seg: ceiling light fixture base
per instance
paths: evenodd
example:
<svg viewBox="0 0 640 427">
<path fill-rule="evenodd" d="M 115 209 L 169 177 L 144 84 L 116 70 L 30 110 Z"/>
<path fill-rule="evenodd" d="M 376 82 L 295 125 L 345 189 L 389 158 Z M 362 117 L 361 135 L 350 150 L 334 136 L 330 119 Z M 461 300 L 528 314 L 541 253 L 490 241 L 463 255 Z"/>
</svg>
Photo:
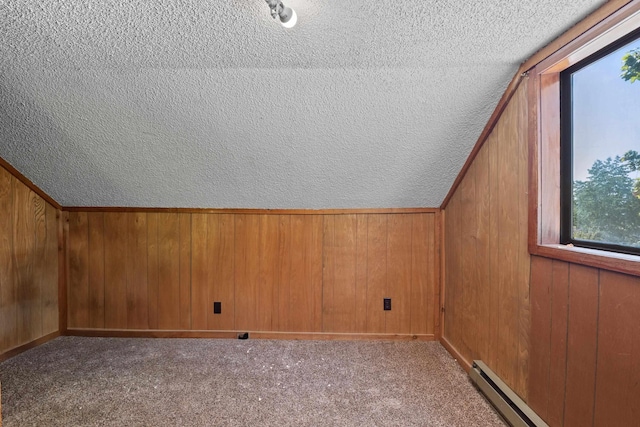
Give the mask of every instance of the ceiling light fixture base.
<svg viewBox="0 0 640 427">
<path fill-rule="evenodd" d="M 291 28 L 296 25 L 297 20 L 297 16 L 295 12 L 292 8 L 285 6 L 281 0 L 266 0 L 266 2 L 270 8 L 271 15 L 274 19 L 279 18 L 281 24 L 286 28 Z"/>
</svg>

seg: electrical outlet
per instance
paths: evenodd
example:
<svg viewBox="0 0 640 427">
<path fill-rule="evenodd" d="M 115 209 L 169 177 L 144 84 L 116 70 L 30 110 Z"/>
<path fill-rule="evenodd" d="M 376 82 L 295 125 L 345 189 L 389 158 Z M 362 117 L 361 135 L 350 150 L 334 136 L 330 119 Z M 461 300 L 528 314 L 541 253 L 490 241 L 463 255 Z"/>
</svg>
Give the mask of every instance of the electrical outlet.
<svg viewBox="0 0 640 427">
<path fill-rule="evenodd" d="M 214 302 L 213 305 L 213 310 L 214 314 L 221 314 L 221 302 Z"/>
<path fill-rule="evenodd" d="M 383 309 L 386 311 L 390 311 L 391 309 L 391 298 L 384 298 Z"/>
</svg>

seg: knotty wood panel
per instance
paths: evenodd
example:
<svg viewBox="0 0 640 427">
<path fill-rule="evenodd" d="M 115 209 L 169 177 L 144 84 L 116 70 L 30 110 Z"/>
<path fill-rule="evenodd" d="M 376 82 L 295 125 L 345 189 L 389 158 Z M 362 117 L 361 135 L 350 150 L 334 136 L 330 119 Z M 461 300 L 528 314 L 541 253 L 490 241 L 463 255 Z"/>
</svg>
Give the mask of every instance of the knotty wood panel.
<svg viewBox="0 0 640 427">
<path fill-rule="evenodd" d="M 526 398 L 528 388 L 529 314 L 529 256 L 527 252 L 528 191 L 527 156 L 527 105 L 525 80 L 508 105 L 457 189 L 452 195 L 446 209 L 445 234 L 445 338 L 468 362 L 476 358 L 482 359 L 521 397 Z"/>
<path fill-rule="evenodd" d="M 17 347 L 31 343 L 45 336 L 58 331 L 58 222 L 56 209 L 4 168 L 0 166 L 0 356 Z"/>
<path fill-rule="evenodd" d="M 277 215 L 161 212 L 83 212 L 74 210 L 72 217 L 84 221 L 71 228 L 73 247 L 71 276 L 71 295 L 80 294 L 82 298 L 70 297 L 70 313 L 83 306 L 77 301 L 87 301 L 89 308 L 85 320 L 73 322 L 73 328 L 245 331 L 264 332 L 413 334 L 427 336 L 434 335 L 438 268 L 435 213 L 314 215 Z M 384 313 L 382 299 L 392 297 L 393 311 Z M 222 314 L 213 314 L 213 301 L 222 302 Z M 103 289 L 104 301 L 97 298 Z"/>
</svg>

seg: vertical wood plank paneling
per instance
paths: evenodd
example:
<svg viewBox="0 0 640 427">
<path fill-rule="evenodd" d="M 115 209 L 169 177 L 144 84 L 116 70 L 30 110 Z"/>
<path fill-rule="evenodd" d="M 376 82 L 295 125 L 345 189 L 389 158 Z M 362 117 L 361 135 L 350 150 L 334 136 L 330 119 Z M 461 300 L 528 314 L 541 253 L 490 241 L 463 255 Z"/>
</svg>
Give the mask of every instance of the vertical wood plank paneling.
<svg viewBox="0 0 640 427">
<path fill-rule="evenodd" d="M 528 175 L 528 102 L 526 90 L 521 90 L 516 93 L 515 99 L 516 105 L 514 135 L 516 139 L 518 162 L 517 170 L 518 176 L 517 188 L 518 220 L 517 232 L 518 242 L 515 248 L 517 252 L 516 279 L 518 306 L 518 337 L 516 371 L 514 390 L 526 401 L 528 388 L 530 317 L 529 285 L 530 279 L 530 257 L 528 249 Z"/>
<path fill-rule="evenodd" d="M 355 291 L 356 295 L 355 320 L 355 325 L 354 332 L 361 333 L 365 333 L 367 329 L 367 306 L 368 302 L 367 295 L 368 282 L 367 277 L 368 237 L 368 217 L 364 214 L 358 214 L 356 221 L 356 268 Z"/>
<path fill-rule="evenodd" d="M 323 332 L 329 332 L 334 331 L 335 312 L 334 293 L 336 280 L 335 277 L 336 240 L 335 233 L 336 226 L 335 222 L 336 216 L 325 216 L 323 222 Z"/>
<path fill-rule="evenodd" d="M 34 259 L 33 282 L 33 286 L 35 293 L 35 298 L 33 302 L 30 323 L 31 334 L 29 340 L 30 341 L 34 340 L 44 335 L 43 308 L 44 289 L 46 285 L 47 276 L 46 271 L 46 240 L 47 236 L 46 225 L 46 202 L 38 195 L 34 193 L 32 198 L 34 205 L 34 249 L 33 253 Z"/>
<path fill-rule="evenodd" d="M 91 303 L 91 325 L 98 328 L 223 330 L 413 334 L 433 334 L 436 304 L 434 300 L 436 269 L 435 214 L 266 215 L 256 214 L 195 214 L 119 212 L 115 213 L 91 213 L 87 232 Z M 382 310 L 383 297 L 393 298 L 393 310 L 388 314 Z M 222 301 L 222 314 L 213 314 L 213 301 Z M 103 309 L 93 295 L 100 293 L 101 288 L 104 294 Z M 75 229 L 71 231 L 75 239 L 81 237 Z"/>
<path fill-rule="evenodd" d="M 88 256 L 89 272 L 88 276 L 89 286 L 89 328 L 105 328 L 105 284 L 104 221 L 104 213 L 98 212 L 87 213 L 88 227 Z M 147 273 L 145 270 L 145 277 Z"/>
<path fill-rule="evenodd" d="M 445 298 L 445 336 L 461 351 L 462 337 L 460 324 L 462 319 L 462 308 L 460 304 L 461 300 L 460 296 L 461 270 L 462 260 L 459 254 L 461 253 L 461 217 L 459 205 L 460 197 L 460 193 L 456 192 L 452 197 L 447 209 L 446 234 L 447 238 L 446 243 L 446 260 L 447 278 Z"/>
<path fill-rule="evenodd" d="M 89 276 L 88 253 L 88 223 L 87 214 L 82 212 L 73 212 L 69 214 L 69 272 L 68 307 L 68 326 L 71 328 L 85 328 L 89 326 L 89 285 L 88 280 Z"/>
<path fill-rule="evenodd" d="M 60 332 L 65 333 L 68 328 L 68 301 L 69 273 L 69 255 L 68 251 L 69 233 L 69 212 L 60 212 L 58 222 L 58 280 L 59 322 Z"/>
<path fill-rule="evenodd" d="M 433 329 L 429 329 L 429 324 L 432 324 L 433 316 L 429 316 L 433 307 L 433 288 L 432 283 L 429 279 L 429 274 L 434 268 L 432 260 L 429 256 L 429 236 L 433 234 L 433 215 L 422 214 L 412 215 L 412 225 L 411 234 L 412 238 L 411 259 L 411 294 L 410 299 L 411 309 L 411 334 L 422 334 L 433 333 Z M 428 309 L 431 304 L 431 310 Z"/>
<path fill-rule="evenodd" d="M 386 329 L 386 318 L 385 313 L 382 309 L 383 305 L 383 300 L 386 296 L 387 269 L 388 215 L 375 214 L 367 215 L 367 295 L 367 327 L 366 331 L 369 333 L 384 333 Z"/>
<path fill-rule="evenodd" d="M 315 327 L 315 311 L 321 307 L 321 301 L 318 301 L 314 286 L 318 284 L 313 275 L 313 263 L 318 261 L 314 258 L 314 217 L 305 215 L 293 215 L 291 219 L 291 234 L 292 242 L 290 288 L 290 302 L 289 311 L 291 331 L 313 332 Z"/>
<path fill-rule="evenodd" d="M 128 231 L 127 222 L 127 213 L 104 213 L 104 234 L 105 274 L 105 327 L 113 329 L 127 329 L 127 276 L 125 267 L 127 260 L 127 247 L 128 243 L 127 236 Z M 70 238 L 74 234 L 70 229 Z M 70 314 L 73 311 L 70 305 Z"/>
<path fill-rule="evenodd" d="M 531 325 L 530 348 L 528 403 L 533 410 L 544 419 L 548 419 L 549 399 L 549 378 L 551 359 L 551 294 L 553 261 L 545 258 L 537 257 L 531 257 Z"/>
<path fill-rule="evenodd" d="M 494 130 L 486 143 L 488 150 L 489 172 L 489 245 L 490 249 L 489 262 L 489 274 L 490 278 L 489 287 L 490 302 L 489 333 L 489 351 L 487 359 L 488 366 L 492 367 L 497 371 L 499 367 L 498 362 L 500 334 L 499 328 L 501 304 L 500 303 L 501 296 L 500 291 L 500 271 L 503 260 L 500 256 L 498 249 L 502 243 L 499 216 L 500 203 L 502 199 L 499 187 L 499 166 L 498 157 L 500 149 L 498 145 L 498 132 Z"/>
<path fill-rule="evenodd" d="M 425 216 L 427 237 L 425 244 L 426 253 L 425 258 L 425 269 L 427 270 L 422 273 L 426 275 L 426 294 L 427 303 L 426 307 L 427 329 L 427 334 L 434 334 L 436 340 L 439 340 L 438 333 L 439 318 L 440 278 L 440 232 L 439 228 L 440 214 L 430 214 Z"/>
<path fill-rule="evenodd" d="M 58 330 L 58 250 L 58 225 L 57 210 L 51 205 L 45 202 L 46 216 L 46 234 L 44 254 L 44 265 L 42 287 L 42 323 L 43 327 L 42 334 L 44 335 L 52 333 Z M 0 213 L 2 211 L 0 206 Z"/>
<path fill-rule="evenodd" d="M 180 329 L 180 227 L 179 214 L 173 213 L 161 213 L 158 218 L 158 325 L 159 329 Z"/>
<path fill-rule="evenodd" d="M 17 320 L 18 343 L 23 344 L 29 342 L 41 334 L 41 323 L 39 301 L 39 286 L 34 276 L 36 260 L 35 235 L 36 220 L 35 203 L 35 193 L 14 178 L 14 216 L 13 238 L 14 264 L 16 277 L 17 295 L 19 303 L 19 310 Z"/>
<path fill-rule="evenodd" d="M 58 275 L 59 258 L 58 253 L 58 237 L 59 231 L 58 212 L 42 198 L 13 176 L 4 168 L 0 167 L 0 355 L 23 344 L 27 344 L 58 330 L 60 322 Z M 86 273 L 86 263 L 79 265 L 84 261 L 81 235 L 74 253 L 80 261 L 75 265 Z M 87 311 L 86 299 L 81 306 L 77 317 L 81 322 Z M 79 292 L 75 295 L 82 302 L 83 293 L 87 288 L 80 285 Z M 81 276 L 79 282 L 86 283 Z"/>
<path fill-rule="evenodd" d="M 599 324 L 597 347 L 597 369 L 594 422 L 594 426 L 626 426 L 637 425 L 640 416 L 640 278 L 602 270 L 600 274 Z"/>
<path fill-rule="evenodd" d="M 477 313 L 477 280 L 476 257 L 476 243 L 477 217 L 476 213 L 477 205 L 475 198 L 475 176 L 477 165 L 474 161 L 460 186 L 460 208 L 464 218 L 461 222 L 461 245 L 460 249 L 461 261 L 461 278 L 460 284 L 461 309 L 461 321 L 463 325 L 461 339 L 464 344 L 461 349 L 471 360 L 478 358 L 477 349 L 477 324 L 478 320 Z"/>
<path fill-rule="evenodd" d="M 530 310 L 529 292 L 530 276 L 530 258 L 527 247 L 528 201 L 528 154 L 527 145 L 528 127 L 527 80 L 523 80 L 463 178 L 458 188 L 452 195 L 446 208 L 444 262 L 445 292 L 444 336 L 468 363 L 475 358 L 483 359 L 517 394 L 526 399 L 528 390 Z"/>
<path fill-rule="evenodd" d="M 185 213 L 179 214 L 179 269 L 180 321 L 179 328 L 185 330 L 191 329 L 191 241 L 192 237 L 191 224 L 191 214 Z"/>
<path fill-rule="evenodd" d="M 355 330 L 356 283 L 356 231 L 357 224 L 355 215 L 337 215 L 335 219 L 335 245 L 332 249 L 334 256 L 332 262 L 334 263 L 333 297 L 330 323 L 332 328 L 326 332 L 345 332 Z"/>
<path fill-rule="evenodd" d="M 208 247 L 210 263 L 209 275 L 210 287 L 213 291 L 210 295 L 210 301 L 220 301 L 222 305 L 222 313 L 218 315 L 210 315 L 209 320 L 209 329 L 218 330 L 230 330 L 239 329 L 235 322 L 235 313 L 237 309 L 235 305 L 236 286 L 235 275 L 235 248 L 236 244 L 235 237 L 235 216 L 231 214 L 220 214 L 215 220 L 210 215 L 208 224 L 209 230 L 209 236 Z M 212 313 L 212 307 L 209 307 L 210 313 Z"/>
<path fill-rule="evenodd" d="M 412 224 L 411 215 L 405 214 L 398 214 L 390 216 L 388 227 L 388 250 L 387 257 L 388 261 L 387 292 L 388 296 L 392 298 L 392 310 L 385 313 L 386 319 L 386 333 L 410 333 L 411 327 L 411 255 L 412 241 L 411 230 Z"/>
<path fill-rule="evenodd" d="M 12 177 L 5 169 L 0 167 L 0 352 L 13 348 L 17 345 L 17 307 L 18 305 L 13 260 L 13 192 Z"/>
<path fill-rule="evenodd" d="M 551 338 L 549 384 L 549 399 L 548 420 L 550 425 L 562 425 L 564 414 L 567 344 L 568 305 L 569 289 L 569 263 L 554 260 L 552 270 L 551 307 Z"/>
<path fill-rule="evenodd" d="M 259 263 L 260 258 L 259 251 L 260 221 L 258 215 L 237 215 L 235 219 L 236 243 L 235 252 L 235 324 L 238 330 L 256 330 L 258 325 L 257 319 L 258 301 Z"/>
<path fill-rule="evenodd" d="M 147 218 L 146 213 L 126 213 L 125 220 L 127 229 L 126 258 L 125 262 L 127 298 L 127 327 L 130 329 L 149 329 L 148 312 L 148 285 L 147 281 L 148 269 L 147 262 L 148 264 Z"/>
<path fill-rule="evenodd" d="M 147 268 L 148 310 L 148 320 L 150 329 L 159 329 L 158 316 L 159 284 L 158 233 L 159 213 L 147 213 Z"/>
<path fill-rule="evenodd" d="M 518 368 L 518 304 L 519 306 L 518 291 L 518 237 L 519 233 L 518 214 L 519 210 L 518 199 L 518 170 L 517 105 L 517 97 L 514 97 L 504 112 L 497 126 L 499 144 L 498 155 L 498 190 L 501 196 L 501 201 L 498 211 L 500 232 L 503 236 L 497 249 L 499 258 L 502 262 L 498 274 L 498 286 L 501 297 L 498 320 L 500 340 L 498 345 L 497 372 L 508 384 L 515 385 Z"/>
<path fill-rule="evenodd" d="M 288 316 L 290 288 L 292 250 L 291 227 L 291 217 L 287 215 L 280 215 L 279 218 L 278 240 L 279 244 L 278 269 L 278 277 L 277 292 L 274 292 L 274 298 L 277 298 L 277 305 L 278 309 L 275 313 L 274 324 L 274 329 L 281 331 L 286 331 L 291 329 L 289 316 Z"/>
<path fill-rule="evenodd" d="M 192 281 L 191 304 L 192 318 L 191 316 L 192 328 L 195 330 L 206 330 L 209 324 L 208 317 L 213 315 L 213 304 L 215 296 L 213 293 L 213 287 L 209 279 L 209 266 L 213 260 L 209 257 L 208 247 L 209 235 L 208 221 L 214 225 L 211 237 L 212 239 L 218 230 L 218 215 L 196 214 L 192 214 L 192 267 L 191 273 Z"/>
<path fill-rule="evenodd" d="M 260 303 L 258 309 L 258 329 L 264 331 L 271 331 L 275 329 L 274 315 L 278 312 L 277 307 L 278 275 L 279 271 L 278 266 L 279 247 L 280 243 L 279 238 L 279 216 L 275 215 L 260 215 L 260 270 L 259 279 L 258 296 Z"/>
<path fill-rule="evenodd" d="M 487 142 L 482 148 L 476 158 L 477 167 L 475 173 L 475 197 L 477 205 L 476 213 L 476 250 L 478 290 L 477 298 L 478 302 L 478 317 L 486 326 L 478 329 L 477 334 L 478 352 L 481 360 L 489 361 L 491 336 L 494 326 L 491 322 L 491 307 L 492 303 L 490 262 L 491 258 L 490 235 L 490 201 L 489 146 L 491 142 Z"/>
<path fill-rule="evenodd" d="M 598 304 L 599 292 L 599 273 L 597 269 L 576 265 L 570 265 L 569 302 L 569 314 L 567 340 L 567 362 L 564 423 L 564 427 L 579 427 L 591 425 L 593 420 L 597 343 Z"/>
</svg>

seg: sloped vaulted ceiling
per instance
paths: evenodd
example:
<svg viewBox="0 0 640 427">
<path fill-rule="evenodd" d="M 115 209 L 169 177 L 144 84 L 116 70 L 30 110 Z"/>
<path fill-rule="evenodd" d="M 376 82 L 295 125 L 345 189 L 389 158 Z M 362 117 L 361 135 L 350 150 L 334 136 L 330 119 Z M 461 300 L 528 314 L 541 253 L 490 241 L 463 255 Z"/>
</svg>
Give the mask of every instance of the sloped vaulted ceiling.
<svg viewBox="0 0 640 427">
<path fill-rule="evenodd" d="M 455 0 L 382 2 L 367 0 L 288 0 L 299 16 L 298 26 L 288 31 L 271 19 L 265 0 L 137 0 L 0 0 L 0 155 L 64 206 L 295 208 L 439 207 L 504 89 L 522 61 L 601 4 L 602 0 L 538 1 L 487 0 L 466 2 Z"/>
</svg>

